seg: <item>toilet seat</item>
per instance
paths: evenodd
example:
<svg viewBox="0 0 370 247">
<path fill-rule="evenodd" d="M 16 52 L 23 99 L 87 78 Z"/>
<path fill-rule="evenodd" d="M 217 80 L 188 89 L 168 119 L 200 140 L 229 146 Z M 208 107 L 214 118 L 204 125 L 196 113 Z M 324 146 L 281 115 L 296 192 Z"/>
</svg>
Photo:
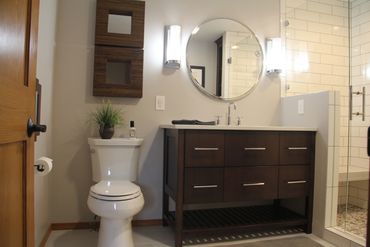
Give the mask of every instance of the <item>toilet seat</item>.
<svg viewBox="0 0 370 247">
<path fill-rule="evenodd" d="M 94 185 L 90 189 L 90 196 L 94 197 L 95 199 L 107 201 L 125 201 L 134 199 L 142 195 L 140 187 L 129 181 L 109 180 L 104 180 Z"/>
</svg>

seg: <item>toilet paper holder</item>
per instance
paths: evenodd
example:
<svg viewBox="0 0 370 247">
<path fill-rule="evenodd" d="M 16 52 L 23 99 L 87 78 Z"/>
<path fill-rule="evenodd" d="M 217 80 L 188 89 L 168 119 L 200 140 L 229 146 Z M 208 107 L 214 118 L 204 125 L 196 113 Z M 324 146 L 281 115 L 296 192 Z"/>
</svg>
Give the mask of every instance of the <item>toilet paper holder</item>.
<svg viewBox="0 0 370 247">
<path fill-rule="evenodd" d="M 37 171 L 42 172 L 46 169 L 45 168 L 44 165 L 40 164 L 35 164 L 34 167 L 36 167 Z"/>
</svg>

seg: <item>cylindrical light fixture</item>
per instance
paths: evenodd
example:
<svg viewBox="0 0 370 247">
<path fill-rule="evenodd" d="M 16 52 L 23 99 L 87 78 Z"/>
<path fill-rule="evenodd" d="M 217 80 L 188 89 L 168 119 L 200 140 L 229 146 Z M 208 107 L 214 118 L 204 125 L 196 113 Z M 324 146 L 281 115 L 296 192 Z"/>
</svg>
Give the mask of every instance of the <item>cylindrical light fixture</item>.
<svg viewBox="0 0 370 247">
<path fill-rule="evenodd" d="M 174 68 L 176 69 L 180 68 L 181 60 L 181 26 L 177 25 L 170 25 L 165 27 L 165 46 L 164 63 L 166 67 Z"/>
</svg>

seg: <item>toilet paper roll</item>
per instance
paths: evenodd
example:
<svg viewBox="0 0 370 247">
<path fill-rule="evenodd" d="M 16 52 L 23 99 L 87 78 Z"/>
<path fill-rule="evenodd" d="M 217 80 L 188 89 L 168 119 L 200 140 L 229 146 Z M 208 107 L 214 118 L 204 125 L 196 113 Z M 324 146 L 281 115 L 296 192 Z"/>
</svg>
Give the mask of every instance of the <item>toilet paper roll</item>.
<svg viewBox="0 0 370 247">
<path fill-rule="evenodd" d="M 36 161 L 34 166 L 34 170 L 35 174 L 39 175 L 40 176 L 44 176 L 46 175 L 52 170 L 53 164 L 52 165 L 53 160 L 47 157 L 42 157 L 37 160 Z"/>
</svg>

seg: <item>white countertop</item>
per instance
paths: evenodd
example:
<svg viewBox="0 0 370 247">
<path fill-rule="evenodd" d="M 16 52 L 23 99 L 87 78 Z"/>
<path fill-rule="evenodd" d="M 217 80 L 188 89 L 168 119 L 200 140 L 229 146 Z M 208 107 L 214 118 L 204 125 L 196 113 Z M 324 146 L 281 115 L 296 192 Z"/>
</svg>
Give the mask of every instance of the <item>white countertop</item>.
<svg viewBox="0 0 370 247">
<path fill-rule="evenodd" d="M 204 130 L 243 130 L 276 131 L 317 131 L 317 128 L 309 127 L 284 126 L 251 126 L 245 125 L 237 126 L 231 125 L 233 126 L 221 125 L 181 125 L 165 124 L 158 126 L 163 129 L 183 129 Z"/>
</svg>

